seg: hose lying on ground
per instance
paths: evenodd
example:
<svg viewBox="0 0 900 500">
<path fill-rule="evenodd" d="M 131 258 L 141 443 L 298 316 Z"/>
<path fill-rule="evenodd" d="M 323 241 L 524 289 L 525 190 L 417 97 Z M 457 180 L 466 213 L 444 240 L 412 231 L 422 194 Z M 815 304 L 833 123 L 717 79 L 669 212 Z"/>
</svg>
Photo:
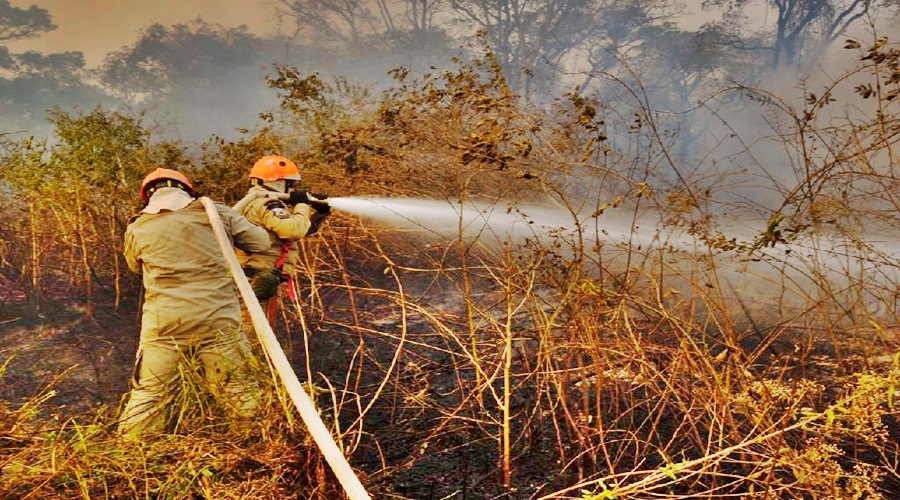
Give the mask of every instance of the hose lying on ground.
<svg viewBox="0 0 900 500">
<path fill-rule="evenodd" d="M 214 202 L 205 196 L 199 199 L 204 206 L 223 255 L 227 261 L 234 280 L 251 316 L 253 325 L 261 343 L 305 424 L 324 457 L 351 500 L 366 500 L 371 499 L 321 419 L 312 401 L 303 388 L 282 349 L 238 261 L 230 240 L 226 234 Z"/>
</svg>

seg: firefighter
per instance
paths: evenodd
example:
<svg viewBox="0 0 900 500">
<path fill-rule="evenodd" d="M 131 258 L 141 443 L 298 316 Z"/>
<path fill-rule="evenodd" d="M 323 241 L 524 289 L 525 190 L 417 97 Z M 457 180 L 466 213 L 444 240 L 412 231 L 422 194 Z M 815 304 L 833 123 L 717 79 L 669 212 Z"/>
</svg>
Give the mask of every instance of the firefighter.
<svg viewBox="0 0 900 500">
<path fill-rule="evenodd" d="M 129 398 L 119 423 L 118 433 L 131 438 L 164 431 L 166 420 L 165 407 L 180 384 L 179 363 L 186 359 L 199 361 L 204 377 L 216 399 L 230 406 L 241 416 L 250 416 L 258 404 L 259 389 L 248 373 L 250 358 L 249 345 L 241 327 L 240 298 L 203 206 L 195 197 L 193 184 L 182 172 L 158 167 L 144 178 L 140 191 L 140 199 L 147 204 L 130 222 L 125 232 L 124 255 L 131 270 L 142 275 L 145 292 L 140 339 Z M 217 203 L 216 207 L 227 233 L 235 246 L 250 252 L 264 251 L 270 244 L 267 233 L 230 208 Z"/>
<path fill-rule="evenodd" d="M 278 155 L 267 155 L 257 160 L 249 172 L 251 186 L 247 195 L 253 199 L 240 208 L 240 213 L 253 223 L 269 232 L 270 244 L 265 251 L 253 253 L 237 251 L 238 258 L 270 323 L 274 325 L 276 299 L 279 284 L 290 280 L 293 275 L 299 254 L 299 240 L 316 232 L 323 221 L 330 213 L 330 207 L 325 199 L 328 195 L 311 195 L 299 189 L 300 174 L 296 165 L 289 158 Z M 244 306 L 242 313 L 244 328 L 248 336 L 252 336 L 253 328 L 248 311 Z M 294 289 L 289 286 L 289 294 Z"/>
</svg>

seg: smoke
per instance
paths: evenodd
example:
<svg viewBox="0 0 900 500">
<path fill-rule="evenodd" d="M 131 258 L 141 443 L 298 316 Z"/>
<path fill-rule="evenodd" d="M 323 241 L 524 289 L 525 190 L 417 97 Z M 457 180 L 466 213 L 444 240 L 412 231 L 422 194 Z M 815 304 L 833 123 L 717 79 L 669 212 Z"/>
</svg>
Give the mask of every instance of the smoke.
<svg viewBox="0 0 900 500">
<path fill-rule="evenodd" d="M 708 246 L 703 238 L 665 223 L 662 215 L 645 214 L 637 218 L 629 208 L 610 209 L 598 218 L 588 214 L 574 214 L 557 208 L 523 204 L 456 203 L 444 200 L 396 198 L 329 197 L 331 208 L 358 216 L 388 228 L 444 245 L 461 240 L 467 245 L 495 254 L 510 245 L 522 251 L 535 242 L 540 249 L 552 249 L 557 255 L 602 264 L 606 271 L 620 272 L 629 267 L 636 267 L 638 276 L 647 272 L 666 277 L 667 287 L 684 299 L 697 293 L 696 285 L 705 283 L 730 304 L 744 301 L 742 314 L 770 314 L 779 308 L 782 313 L 804 311 L 823 299 L 822 292 L 859 301 L 871 316 L 888 316 L 900 274 L 900 238 L 887 235 L 870 235 L 863 244 L 859 239 L 813 234 L 782 244 L 740 251 Z M 725 229 L 724 239 L 750 246 L 765 228 L 739 218 L 725 218 L 719 222 Z"/>
<path fill-rule="evenodd" d="M 611 151 L 635 165 L 633 179 L 646 178 L 662 190 L 690 186 L 712 214 L 755 217 L 763 221 L 778 208 L 807 172 L 788 107 L 801 114 L 810 93 L 820 96 L 837 78 L 857 63 L 858 53 L 841 49 L 838 42 L 821 54 L 807 50 L 806 73 L 798 77 L 795 70 L 760 73 L 759 53 L 722 50 L 721 33 L 701 24 L 693 31 L 681 31 L 659 23 L 647 25 L 635 21 L 654 17 L 632 5 L 612 12 L 622 23 L 604 28 L 581 45 L 573 45 L 568 56 L 538 60 L 543 75 L 556 71 L 561 86 L 577 83 L 582 93 L 599 97 Z M 214 134 L 230 141 L 263 124 L 259 116 L 278 105 L 276 93 L 265 84 L 274 62 L 298 67 L 302 72 L 343 75 L 348 81 L 382 87 L 389 78 L 385 71 L 397 64 L 408 64 L 413 73 L 444 69 L 458 42 L 439 29 L 457 26 L 449 12 L 439 16 L 447 25 L 423 25 L 417 30 L 365 34 L 354 47 L 323 46 L 310 39 L 305 46 L 272 33 L 261 33 L 198 21 L 168 26 L 150 25 L 136 36 L 135 41 L 110 54 L 78 95 L 61 91 L 71 87 L 58 71 L 44 74 L 40 80 L 20 75 L 16 85 L 2 87 L 7 119 L 28 118 L 27 131 L 51 104 L 90 109 L 92 98 L 113 106 L 108 94 L 114 94 L 123 108 L 145 109 L 158 130 L 155 137 L 200 143 Z M 831 91 L 837 101 L 820 110 L 822 125 L 871 115 L 871 103 L 861 101 L 848 84 Z M 871 30 L 859 23 L 849 35 L 873 39 Z M 37 102 L 24 98 L 27 92 L 46 97 L 49 90 L 54 99 Z M 598 40 L 607 52 L 593 50 Z M 99 90 L 108 92 L 104 100 L 98 99 Z M 566 46 L 554 46 L 559 54 Z"/>
<path fill-rule="evenodd" d="M 271 90 L 267 88 L 263 76 L 267 70 L 260 59 L 258 66 L 250 63 L 241 67 L 230 68 L 218 78 L 198 81 L 189 87 L 178 89 L 166 98 L 165 104 L 147 109 L 147 116 L 156 125 L 161 137 L 170 140 L 175 140 L 186 144 L 199 143 L 214 135 L 227 140 L 235 140 L 244 134 L 244 130 L 251 130 L 260 125 L 260 114 L 277 106 L 277 100 Z"/>
<path fill-rule="evenodd" d="M 241 130 L 260 125 L 259 116 L 277 104 L 274 92 L 266 87 L 264 79 L 274 63 L 297 66 L 302 71 L 341 75 L 350 81 L 378 88 L 390 80 L 386 70 L 402 64 L 414 74 L 450 67 L 450 57 L 461 53 L 459 48 L 477 23 L 461 23 L 451 10 L 433 12 L 405 27 L 399 12 L 381 12 L 392 21 L 379 32 L 380 21 L 370 23 L 363 34 L 340 33 L 348 27 L 337 24 L 322 27 L 298 26 L 305 32 L 316 27 L 342 34 L 353 46 L 326 45 L 321 39 L 307 38 L 301 45 L 297 39 L 279 38 L 278 28 L 290 33 L 293 18 L 283 12 L 278 23 L 259 23 L 256 32 L 201 21 L 165 26 L 154 39 L 150 23 L 137 36 L 135 41 L 107 55 L 127 57 L 129 64 L 119 66 L 117 79 L 103 74 L 104 90 L 117 96 L 124 107 L 146 108 L 165 137 L 199 142 L 214 134 L 233 140 Z M 666 28 L 651 19 L 665 19 L 678 14 L 662 10 L 644 13 L 634 6 L 603 6 L 596 5 L 599 26 L 611 19 L 621 20 L 614 26 L 590 28 L 590 16 L 579 16 L 579 29 L 586 41 L 580 46 L 533 47 L 539 53 L 565 54 L 550 59 L 538 58 L 529 68 L 545 76 L 555 74 L 560 89 L 574 82 L 589 93 L 593 91 L 588 81 L 598 81 L 595 71 L 606 68 L 613 77 L 632 87 L 625 92 L 606 81 L 601 96 L 619 109 L 623 118 L 622 129 L 612 135 L 627 139 L 629 109 L 677 114 L 660 124 L 680 134 L 679 154 L 687 161 L 694 161 L 712 146 L 721 148 L 721 157 L 728 157 L 725 147 L 702 138 L 719 129 L 719 120 L 742 117 L 731 124 L 750 128 L 765 124 L 740 113 L 745 110 L 718 108 L 719 117 L 690 112 L 726 78 L 735 78 L 735 66 L 722 72 L 729 61 L 715 55 L 721 44 L 697 35 L 703 24 L 684 22 L 695 30 L 679 32 Z M 36 102 L 29 110 L 30 115 L 39 117 L 53 104 L 70 107 L 67 96 L 57 91 L 55 101 Z M 647 93 L 647 102 L 628 102 L 627 94 L 634 91 Z M 511 62 L 511 83 L 529 80 L 518 74 L 521 69 Z M 620 63 L 629 64 L 641 82 L 630 82 Z M 714 20 L 714 11 L 693 12 L 693 19 Z M 592 49 L 599 42 L 611 52 L 602 57 Z M 5 94 L 11 100 L 20 100 L 15 89 L 7 88 Z M 576 39 L 551 37 L 557 44 L 574 43 Z M 593 64 L 579 80 L 579 64 Z M 92 106 L 84 100 L 76 102 L 84 110 Z M 147 82 L 159 77 L 158 88 Z M 331 13 L 331 23 L 342 16 Z M 526 45 L 531 39 L 512 41 Z M 147 94 L 155 94 L 156 99 L 146 99 Z M 380 11 L 371 4 L 369 12 Z M 536 102 L 543 96 L 531 95 Z M 571 72 L 565 78 L 560 71 Z"/>
</svg>

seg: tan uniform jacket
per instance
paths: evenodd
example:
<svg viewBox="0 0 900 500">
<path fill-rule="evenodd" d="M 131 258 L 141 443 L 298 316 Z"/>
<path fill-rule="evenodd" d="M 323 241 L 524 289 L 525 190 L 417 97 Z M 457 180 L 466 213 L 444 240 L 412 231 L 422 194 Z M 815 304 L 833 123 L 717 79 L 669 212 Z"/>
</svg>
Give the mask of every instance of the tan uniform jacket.
<svg viewBox="0 0 900 500">
<path fill-rule="evenodd" d="M 263 252 L 237 252 L 239 260 L 243 267 L 249 267 L 258 271 L 264 271 L 271 270 L 282 254 L 284 245 L 286 245 L 287 255 L 282 269 L 284 274 L 292 275 L 299 255 L 298 241 L 307 235 L 313 225 L 312 220 L 314 210 L 307 204 L 298 204 L 293 210 L 280 200 L 263 197 L 259 197 L 246 204 L 240 213 L 251 222 L 265 229 L 269 234 L 269 244 Z M 253 189 L 262 189 L 255 186 Z"/>
<path fill-rule="evenodd" d="M 196 200 L 180 210 L 140 215 L 129 224 L 125 234 L 124 255 L 131 270 L 142 274 L 145 291 L 141 336 L 142 342 L 160 339 L 172 339 L 179 345 L 188 345 L 198 340 L 197 336 L 233 331 L 241 328 L 239 296 L 202 204 Z M 217 209 L 226 231 L 235 246 L 250 252 L 265 251 L 270 245 L 268 235 L 229 207 L 216 203 Z"/>
</svg>

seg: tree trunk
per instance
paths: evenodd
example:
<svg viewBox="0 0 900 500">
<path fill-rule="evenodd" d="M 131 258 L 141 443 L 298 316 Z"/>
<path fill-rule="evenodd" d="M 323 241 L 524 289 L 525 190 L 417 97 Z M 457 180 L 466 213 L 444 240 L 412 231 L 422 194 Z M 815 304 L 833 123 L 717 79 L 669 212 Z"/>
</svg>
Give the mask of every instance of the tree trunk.
<svg viewBox="0 0 900 500">
<path fill-rule="evenodd" d="M 30 318 L 34 318 L 39 314 L 41 306 L 40 273 L 40 259 L 41 249 L 38 239 L 38 224 L 39 218 L 34 203 L 30 201 L 29 206 L 30 244 L 29 280 L 26 283 L 27 314 Z"/>
</svg>

